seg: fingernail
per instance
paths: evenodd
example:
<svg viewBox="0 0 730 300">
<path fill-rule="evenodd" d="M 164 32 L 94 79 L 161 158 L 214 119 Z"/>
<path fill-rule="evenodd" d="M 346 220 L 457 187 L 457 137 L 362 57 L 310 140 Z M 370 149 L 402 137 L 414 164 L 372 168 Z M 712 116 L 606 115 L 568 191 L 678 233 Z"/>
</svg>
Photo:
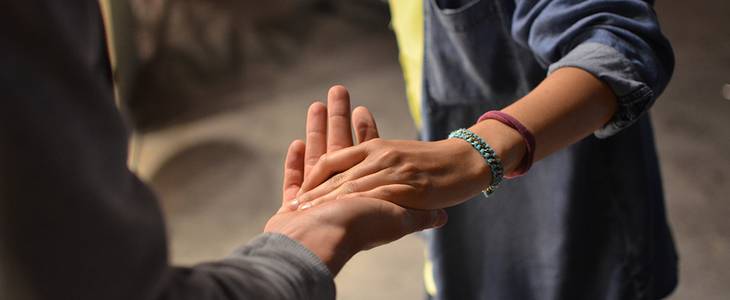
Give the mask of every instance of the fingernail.
<svg viewBox="0 0 730 300">
<path fill-rule="evenodd" d="M 299 205 L 300 203 L 298 199 L 296 198 L 294 199 L 289 202 L 288 201 L 288 205 L 292 208 L 296 209 Z"/>
<path fill-rule="evenodd" d="M 298 207 L 299 210 L 304 210 L 309 208 L 312 207 L 312 202 L 309 202 L 305 203 Z"/>
</svg>

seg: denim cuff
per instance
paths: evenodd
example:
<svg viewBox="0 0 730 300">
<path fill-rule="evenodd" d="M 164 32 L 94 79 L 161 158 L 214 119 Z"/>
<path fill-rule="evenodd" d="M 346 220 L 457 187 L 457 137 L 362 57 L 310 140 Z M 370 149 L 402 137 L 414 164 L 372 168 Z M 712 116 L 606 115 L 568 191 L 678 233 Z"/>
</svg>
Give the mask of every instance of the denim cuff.
<svg viewBox="0 0 730 300">
<path fill-rule="evenodd" d="M 629 60 L 622 54 L 612 47 L 603 44 L 592 42 L 588 42 L 579 45 L 558 61 L 550 65 L 548 70 L 549 74 L 562 67 L 576 67 L 586 71 L 608 84 L 618 99 L 618 107 L 617 111 L 608 123 L 593 133 L 597 138 L 607 138 L 619 132 L 632 124 L 642 116 L 651 106 L 655 99 L 654 91 L 644 82 Z"/>
</svg>

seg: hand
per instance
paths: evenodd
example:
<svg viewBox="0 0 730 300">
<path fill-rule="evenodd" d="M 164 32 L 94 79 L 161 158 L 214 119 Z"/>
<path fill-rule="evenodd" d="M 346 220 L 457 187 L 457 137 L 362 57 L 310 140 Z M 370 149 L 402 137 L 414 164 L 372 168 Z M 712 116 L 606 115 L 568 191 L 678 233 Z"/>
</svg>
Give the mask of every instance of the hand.
<svg viewBox="0 0 730 300">
<path fill-rule="evenodd" d="M 384 199 L 406 207 L 424 209 L 444 208 L 455 205 L 467 200 L 477 194 L 491 183 L 491 171 L 479 153 L 463 140 L 453 139 L 430 142 L 389 140 L 375 139 L 356 146 L 323 156 L 313 168 L 303 184 L 296 202 L 301 210 L 335 199 L 348 199 L 352 197 L 366 197 Z"/>
<path fill-rule="evenodd" d="M 441 210 L 432 210 L 428 211 L 407 209 L 379 199 L 356 197 L 340 201 L 333 201 L 305 211 L 291 210 L 289 204 L 294 198 L 305 177 L 307 166 L 313 165 L 318 157 L 328 149 L 335 150 L 352 144 L 349 121 L 349 97 L 343 87 L 333 87 L 328 96 L 329 120 L 324 120 L 328 110 L 320 103 L 315 103 L 310 107 L 307 119 L 307 146 L 301 141 L 294 141 L 289 148 L 285 164 L 282 207 L 266 224 L 265 231 L 281 233 L 299 242 L 317 255 L 328 267 L 333 274 L 337 274 L 346 261 L 359 251 L 364 250 L 396 240 L 407 234 L 428 228 L 441 226 L 446 223 L 446 213 Z M 352 121 L 358 140 L 362 141 L 377 136 L 377 129 L 370 113 L 364 108 L 358 108 L 353 113 Z"/>
</svg>

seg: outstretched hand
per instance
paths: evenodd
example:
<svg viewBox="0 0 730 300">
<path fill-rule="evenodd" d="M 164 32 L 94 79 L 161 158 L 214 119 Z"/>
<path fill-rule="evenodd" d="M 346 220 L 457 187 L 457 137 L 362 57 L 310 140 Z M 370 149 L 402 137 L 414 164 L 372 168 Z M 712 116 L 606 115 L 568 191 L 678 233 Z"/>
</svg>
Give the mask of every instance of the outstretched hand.
<svg viewBox="0 0 730 300">
<path fill-rule="evenodd" d="M 355 123 L 356 132 L 360 131 L 367 132 L 367 138 L 357 146 L 349 147 L 347 133 L 343 132 L 329 135 L 330 139 L 339 139 L 339 144 L 326 148 L 340 151 L 324 151 L 324 146 L 311 145 L 311 141 L 321 142 L 323 124 L 316 123 L 317 118 L 308 118 L 308 144 L 304 179 L 301 185 L 288 191 L 299 190 L 295 200 L 290 201 L 290 208 L 304 210 L 334 200 L 361 197 L 383 199 L 405 207 L 421 209 L 438 209 L 456 205 L 476 195 L 491 183 L 491 170 L 479 153 L 466 141 L 453 139 L 431 142 L 396 140 L 385 140 L 377 138 L 377 129 L 363 128 L 357 130 L 359 122 Z M 375 125 L 371 115 L 363 112 L 362 122 Z M 331 118 L 329 124 L 332 125 L 334 121 L 343 122 L 346 117 Z M 336 110 L 341 112 L 341 107 Z"/>
<path fill-rule="evenodd" d="M 298 139 L 290 145 L 285 162 L 282 207 L 266 224 L 265 231 L 280 233 L 298 241 L 321 258 L 333 274 L 337 274 L 346 261 L 358 252 L 393 241 L 413 232 L 444 225 L 447 218 L 444 210 L 424 210 L 408 209 L 380 199 L 364 197 L 353 197 L 339 201 L 331 201 L 304 211 L 292 209 L 296 194 L 311 170 L 323 154 L 353 146 L 350 123 L 351 121 L 359 143 L 378 137 L 378 133 L 374 120 L 368 110 L 363 107 L 355 108 L 350 119 L 349 94 L 342 86 L 334 86 L 328 93 L 328 107 L 318 103 L 311 104 L 307 115 L 306 144 Z"/>
<path fill-rule="evenodd" d="M 326 155 L 312 168 L 300 189 L 300 194 L 292 205 L 296 205 L 302 211 L 329 201 L 354 197 L 369 197 L 387 200 L 405 207 L 424 209 L 435 209 L 453 206 L 463 202 L 476 195 L 491 182 L 491 171 L 481 156 L 470 144 L 462 140 L 454 139 L 431 142 L 374 139 L 365 143 Z"/>
</svg>

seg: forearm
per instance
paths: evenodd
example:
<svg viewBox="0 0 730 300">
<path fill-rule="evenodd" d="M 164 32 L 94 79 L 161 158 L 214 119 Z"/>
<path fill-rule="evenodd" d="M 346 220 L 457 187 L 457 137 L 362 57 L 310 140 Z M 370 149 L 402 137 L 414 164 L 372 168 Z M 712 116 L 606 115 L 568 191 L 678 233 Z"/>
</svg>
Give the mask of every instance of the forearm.
<svg viewBox="0 0 730 300">
<path fill-rule="evenodd" d="M 536 143 L 534 161 L 538 161 L 550 154 L 574 143 L 600 128 L 610 120 L 617 108 L 616 98 L 611 89 L 603 82 L 586 71 L 576 68 L 566 67 L 553 72 L 529 94 L 502 110 L 517 119 L 533 133 Z M 518 167 L 525 154 L 526 147 L 519 133 L 513 129 L 495 120 L 487 120 L 474 125 L 469 129 L 485 139 L 495 150 L 502 161 L 506 174 Z"/>
<path fill-rule="evenodd" d="M 513 16 L 512 36 L 517 43 L 530 49 L 537 60 L 551 74 L 528 95 L 503 110 L 518 120 L 534 133 L 536 140 L 535 161 L 571 144 L 592 133 L 601 138 L 610 136 L 629 126 L 638 119 L 648 110 L 669 81 L 674 65 L 671 46 L 661 32 L 651 1 L 627 0 L 610 1 L 590 0 L 582 1 L 541 0 L 537 1 L 517 1 Z M 483 134 L 510 137 L 508 142 L 490 136 L 498 147 L 502 147 L 507 173 L 518 165 L 524 151 L 515 137 L 505 132 L 511 130 L 492 121 L 488 121 L 473 128 Z"/>
</svg>

